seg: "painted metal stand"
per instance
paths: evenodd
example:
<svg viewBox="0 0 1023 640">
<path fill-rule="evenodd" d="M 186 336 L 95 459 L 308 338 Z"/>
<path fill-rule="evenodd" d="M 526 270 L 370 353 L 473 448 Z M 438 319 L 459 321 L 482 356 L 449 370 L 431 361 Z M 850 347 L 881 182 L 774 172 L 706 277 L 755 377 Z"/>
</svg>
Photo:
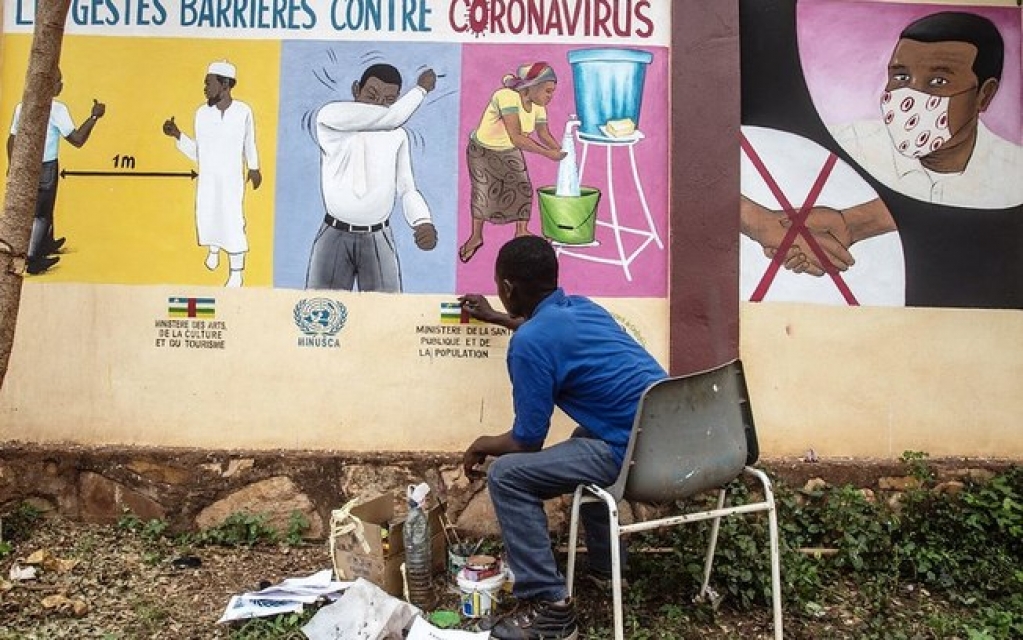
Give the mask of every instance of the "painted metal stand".
<svg viewBox="0 0 1023 640">
<path fill-rule="evenodd" d="M 627 281 L 633 281 L 629 265 L 653 242 L 662 251 L 664 246 L 655 226 L 638 171 L 635 154 L 635 146 L 645 138 L 639 130 L 627 137 L 619 138 L 589 136 L 577 133 L 577 138 L 583 147 L 579 167 L 579 179 L 582 184 L 588 157 L 591 146 L 605 149 L 606 157 L 607 199 L 609 204 L 610 220 L 596 220 L 597 226 L 610 229 L 614 236 L 618 257 L 597 256 L 583 251 L 588 248 L 599 246 L 599 241 L 583 245 L 571 245 L 553 242 L 557 254 L 592 262 L 621 266 Z M 614 180 L 614 154 L 617 149 L 627 150 L 635 190 L 647 223 L 645 228 L 628 226 L 620 220 Z M 639 237 L 641 241 L 633 250 L 627 251 L 623 236 Z"/>
</svg>

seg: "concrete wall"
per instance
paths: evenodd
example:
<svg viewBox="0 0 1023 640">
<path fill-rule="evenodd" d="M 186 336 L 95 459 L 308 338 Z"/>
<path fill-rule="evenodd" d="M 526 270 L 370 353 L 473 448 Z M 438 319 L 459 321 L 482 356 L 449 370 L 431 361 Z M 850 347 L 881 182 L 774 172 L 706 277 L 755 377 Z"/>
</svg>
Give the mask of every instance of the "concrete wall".
<svg viewBox="0 0 1023 640">
<path fill-rule="evenodd" d="M 25 288 L 11 368 L 0 398 L 0 439 L 28 442 L 257 449 L 457 452 L 480 431 L 495 433 L 508 427 L 511 415 L 503 357 L 508 335 L 493 335 L 486 358 L 420 358 L 414 317 L 432 315 L 436 302 L 425 300 L 421 310 L 401 297 L 357 295 L 347 299 L 350 319 L 336 348 L 300 349 L 294 345 L 300 336 L 290 315 L 300 292 L 238 292 L 218 297 L 218 314 L 225 322 L 223 351 L 175 350 L 164 354 L 156 368 L 147 356 L 158 333 L 153 324 L 166 300 L 165 292 L 133 287 L 50 285 Z M 800 456 L 812 447 L 820 456 L 896 458 L 907 449 L 945 456 L 1023 457 L 1017 417 L 1023 412 L 1019 381 L 1023 379 L 1023 315 L 1019 311 L 861 308 L 746 303 L 741 306 L 741 344 L 764 456 Z M 663 301 L 604 299 L 664 363 L 669 350 L 662 334 L 668 313 Z M 570 425 L 559 413 L 554 437 L 564 436 Z"/>
<path fill-rule="evenodd" d="M 453 295 L 335 294 L 348 310 L 344 326 L 327 346 L 305 346 L 295 319 L 296 305 L 309 296 L 301 290 L 54 282 L 26 282 L 10 370 L 0 396 L 0 441 L 226 449 L 457 452 L 481 431 L 494 433 L 507 429 L 511 416 L 503 357 L 508 334 L 482 334 L 478 325 L 441 324 L 437 309 Z M 702 18 L 674 36 L 672 56 L 696 56 L 673 68 L 673 115 L 690 114 L 673 136 L 670 298 L 599 298 L 663 363 L 679 374 L 740 354 L 745 361 L 764 457 L 800 456 L 811 447 L 821 456 L 897 458 L 907 448 L 937 455 L 1023 457 L 1018 417 L 1023 414 L 1023 314 L 1018 310 L 839 307 L 808 304 L 736 303 L 737 224 L 715 225 L 712 220 L 737 201 L 736 101 L 738 74 L 721 78 L 720 89 L 692 84 L 701 52 L 715 58 L 735 56 L 738 35 L 734 5 L 710 10 L 695 0 L 676 5 Z M 215 298 L 217 326 L 166 327 L 168 299 L 184 293 Z M 706 93 L 724 101 L 721 141 L 735 150 L 679 148 L 685 132 L 707 125 L 694 117 L 708 113 Z M 206 332 L 201 339 L 221 345 L 195 348 L 169 346 L 178 331 Z M 559 414 L 553 437 L 562 437 L 571 426 Z M 695 266 L 703 259 L 717 266 L 712 274 Z"/>
<path fill-rule="evenodd" d="M 510 427 L 510 397 L 504 360 L 509 333 L 482 325 L 439 324 L 438 305 L 449 297 L 349 293 L 336 295 L 347 307 L 347 320 L 331 346 L 298 346 L 305 337 L 294 320 L 295 305 L 308 296 L 300 290 L 216 290 L 216 316 L 224 329 L 198 329 L 194 318 L 187 328 L 162 329 L 171 288 L 50 284 L 25 287 L 16 340 L 7 380 L 0 395 L 0 440 L 255 449 L 286 448 L 362 451 L 457 451 L 482 430 L 497 433 Z M 663 362 L 667 358 L 665 301 L 608 299 L 604 304 Z M 200 331 L 223 343 L 223 348 L 190 348 L 187 341 Z M 184 341 L 179 348 L 170 345 L 175 338 Z M 559 434 L 569 428 L 561 419 Z"/>
<path fill-rule="evenodd" d="M 1023 375 L 1023 312 L 1015 311 L 989 311 L 937 309 L 840 308 L 777 304 L 744 304 L 742 308 L 742 349 L 763 451 L 767 456 L 800 456 L 812 447 L 820 456 L 896 458 L 909 449 L 942 456 L 981 456 L 1021 458 L 1023 450 L 1019 421 Z"/>
</svg>

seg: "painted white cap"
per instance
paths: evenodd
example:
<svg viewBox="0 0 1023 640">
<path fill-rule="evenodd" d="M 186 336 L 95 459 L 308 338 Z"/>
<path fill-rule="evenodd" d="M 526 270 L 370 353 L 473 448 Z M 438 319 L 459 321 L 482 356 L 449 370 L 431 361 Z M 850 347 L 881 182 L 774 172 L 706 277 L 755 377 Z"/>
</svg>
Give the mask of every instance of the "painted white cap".
<svg viewBox="0 0 1023 640">
<path fill-rule="evenodd" d="M 207 73 L 233 79 L 236 79 L 236 67 L 225 60 L 221 61 L 216 61 L 210 64 Z"/>
</svg>

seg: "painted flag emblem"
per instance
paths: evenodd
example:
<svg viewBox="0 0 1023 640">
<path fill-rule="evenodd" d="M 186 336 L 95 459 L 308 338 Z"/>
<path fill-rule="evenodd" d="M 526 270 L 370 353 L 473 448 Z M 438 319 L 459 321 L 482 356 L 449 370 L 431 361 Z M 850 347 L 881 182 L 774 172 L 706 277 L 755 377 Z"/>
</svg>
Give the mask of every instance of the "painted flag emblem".
<svg viewBox="0 0 1023 640">
<path fill-rule="evenodd" d="M 171 297 L 168 300 L 168 316 L 172 318 L 196 318 L 211 319 L 215 318 L 215 298 Z"/>
<path fill-rule="evenodd" d="M 440 304 L 440 320 L 441 324 L 486 324 L 471 317 L 462 307 L 459 302 L 444 302 Z"/>
</svg>

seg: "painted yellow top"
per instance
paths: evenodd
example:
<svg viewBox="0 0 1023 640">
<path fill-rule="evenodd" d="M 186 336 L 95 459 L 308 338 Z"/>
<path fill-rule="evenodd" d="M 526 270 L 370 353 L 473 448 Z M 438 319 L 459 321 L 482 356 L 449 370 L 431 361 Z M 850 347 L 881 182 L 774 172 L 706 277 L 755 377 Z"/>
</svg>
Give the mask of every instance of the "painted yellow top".
<svg viewBox="0 0 1023 640">
<path fill-rule="evenodd" d="M 521 130 L 524 135 L 531 135 L 536 129 L 536 124 L 547 122 L 547 112 L 544 106 L 533 104 L 530 110 L 526 110 L 518 92 L 508 88 L 502 88 L 494 93 L 483 114 L 479 125 L 472 135 L 474 140 L 485 147 L 502 151 L 515 148 L 509 136 L 503 120 L 504 115 L 518 114 Z"/>
</svg>

